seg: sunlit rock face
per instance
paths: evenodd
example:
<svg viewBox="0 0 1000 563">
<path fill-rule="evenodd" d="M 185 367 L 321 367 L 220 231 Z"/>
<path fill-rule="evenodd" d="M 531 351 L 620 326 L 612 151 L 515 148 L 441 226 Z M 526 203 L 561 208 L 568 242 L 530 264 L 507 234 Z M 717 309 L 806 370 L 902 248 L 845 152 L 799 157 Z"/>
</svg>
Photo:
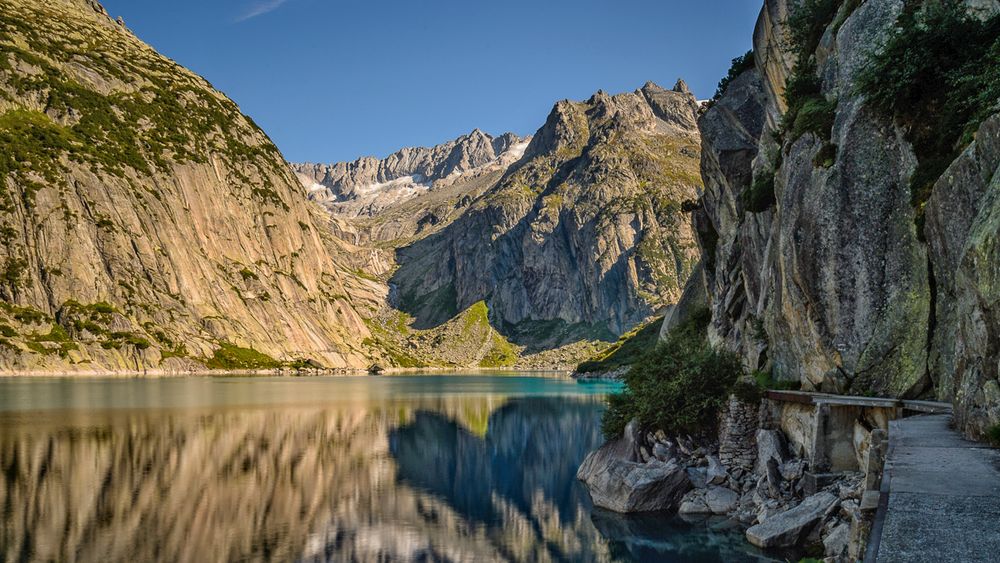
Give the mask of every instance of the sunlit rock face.
<svg viewBox="0 0 1000 563">
<path fill-rule="evenodd" d="M 414 316 L 418 327 L 436 326 L 446 321 L 450 311 L 461 311 L 481 300 L 487 301 L 494 326 L 519 343 L 558 345 L 567 341 L 615 337 L 677 300 L 698 259 L 697 247 L 683 203 L 696 198 L 702 185 L 699 175 L 700 137 L 696 122 L 698 103 L 682 81 L 672 90 L 650 83 L 633 92 L 611 95 L 600 91 L 584 102 L 558 101 L 522 156 L 477 197 L 464 203 L 465 212 L 397 250 L 398 268 L 391 279 L 398 308 Z"/>
<path fill-rule="evenodd" d="M 378 288 L 355 278 L 342 262 L 351 249 L 328 235 L 324 222 L 271 141 L 233 102 L 200 77 L 159 54 L 106 14 L 95 0 L 4 0 L 0 14 L 0 150 L 5 158 L 0 179 L 0 371 L 176 371 L 196 368 L 224 341 L 263 352 L 279 360 L 312 359 L 327 367 L 365 367 L 361 343 L 369 332 L 354 307 L 362 301 L 379 299 Z"/>
</svg>

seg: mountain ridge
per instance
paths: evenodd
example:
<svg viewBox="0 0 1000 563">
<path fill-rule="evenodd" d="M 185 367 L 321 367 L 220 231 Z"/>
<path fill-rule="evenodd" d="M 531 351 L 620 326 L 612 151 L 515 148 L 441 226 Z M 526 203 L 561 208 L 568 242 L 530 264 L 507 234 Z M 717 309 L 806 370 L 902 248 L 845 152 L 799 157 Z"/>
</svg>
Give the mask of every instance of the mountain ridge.
<svg viewBox="0 0 1000 563">
<path fill-rule="evenodd" d="M 696 172 L 700 145 L 696 122 L 698 104 L 681 80 L 673 92 L 651 84 L 633 92 L 611 96 L 601 91 L 584 102 L 559 101 L 527 147 L 523 158 L 505 172 L 500 181 L 472 202 L 468 211 L 444 229 L 397 251 L 401 267 L 389 281 L 397 287 L 401 309 L 416 316 L 420 325 L 431 326 L 443 320 L 438 311 L 460 310 L 486 298 L 496 326 L 517 338 L 529 335 L 510 328 L 526 321 L 563 325 L 553 333 L 600 333 L 603 338 L 614 337 L 650 315 L 672 298 L 671 287 L 679 290 L 697 259 L 692 234 L 682 218 L 681 202 L 696 197 L 701 184 Z M 654 106 L 662 113 L 673 112 L 678 119 L 669 121 L 658 118 Z M 545 337 L 558 342 L 555 334 Z"/>
<path fill-rule="evenodd" d="M 468 134 L 431 147 L 405 147 L 382 159 L 371 156 L 362 157 L 352 161 L 329 164 L 291 163 L 292 168 L 310 193 L 310 197 L 334 213 L 347 216 L 374 215 L 386 207 L 420 194 L 438 185 L 454 183 L 466 174 L 486 172 L 486 168 L 505 167 L 521 157 L 527 141 L 509 132 L 495 137 L 477 128 Z"/>
</svg>

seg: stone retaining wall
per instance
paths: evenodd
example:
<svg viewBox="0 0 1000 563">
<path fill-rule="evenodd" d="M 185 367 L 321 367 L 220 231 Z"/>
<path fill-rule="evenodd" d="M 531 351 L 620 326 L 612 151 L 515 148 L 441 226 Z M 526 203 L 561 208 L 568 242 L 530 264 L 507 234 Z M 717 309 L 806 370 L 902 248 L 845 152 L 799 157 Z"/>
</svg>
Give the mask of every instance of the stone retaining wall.
<svg viewBox="0 0 1000 563">
<path fill-rule="evenodd" d="M 719 459 L 727 469 L 740 468 L 749 471 L 753 468 L 757 454 L 756 435 L 760 418 L 760 406 L 738 400 L 735 396 L 731 396 L 726 409 L 721 415 L 719 435 Z"/>
</svg>

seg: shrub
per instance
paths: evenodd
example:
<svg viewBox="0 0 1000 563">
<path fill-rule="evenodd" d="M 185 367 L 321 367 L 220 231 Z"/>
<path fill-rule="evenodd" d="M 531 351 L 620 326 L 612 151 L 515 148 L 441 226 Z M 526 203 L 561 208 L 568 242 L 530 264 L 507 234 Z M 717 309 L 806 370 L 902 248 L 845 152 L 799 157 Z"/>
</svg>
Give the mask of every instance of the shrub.
<svg viewBox="0 0 1000 563">
<path fill-rule="evenodd" d="M 11 310 L 14 318 L 21 323 L 38 325 L 51 320 L 51 317 L 40 311 L 29 306 L 30 307 L 12 307 Z"/>
<path fill-rule="evenodd" d="M 865 96 L 875 110 L 904 127 L 918 159 L 918 166 L 911 179 L 911 200 L 917 210 L 918 222 L 922 221 L 923 207 L 935 182 L 969 142 L 981 122 L 997 109 L 1000 98 L 1000 15 L 983 22 L 966 14 L 960 2 L 924 2 L 918 7 L 905 10 L 898 20 L 896 30 L 881 50 L 873 54 L 858 80 L 857 90 Z"/>
<path fill-rule="evenodd" d="M 45 335 L 38 335 L 33 338 L 34 341 L 39 342 L 51 342 L 58 343 L 71 342 L 72 340 L 64 328 L 60 325 L 57 324 L 52 326 L 49 333 Z"/>
<path fill-rule="evenodd" d="M 602 430 L 607 438 L 620 436 L 629 420 L 636 418 L 643 429 L 661 429 L 669 433 L 679 432 L 700 435 L 714 430 L 718 414 L 742 372 L 740 361 L 735 354 L 716 349 L 709 345 L 705 336 L 709 318 L 708 310 L 703 310 L 673 331 L 668 338 L 637 362 L 625 376 L 626 390 L 609 398 L 609 404 L 602 421 Z"/>
<path fill-rule="evenodd" d="M 1000 424 L 995 424 L 986 429 L 986 438 L 991 444 L 995 446 L 1000 447 Z"/>
<path fill-rule="evenodd" d="M 223 342 L 211 358 L 206 361 L 206 366 L 211 369 L 234 370 L 263 369 L 273 369 L 281 367 L 281 363 L 267 355 L 252 349 L 244 348 L 229 343 Z"/>
<path fill-rule="evenodd" d="M 789 37 L 788 38 L 797 51 L 800 61 L 811 56 L 818 46 L 826 29 L 835 18 L 843 0 L 805 0 L 791 10 L 787 23 Z"/>
<path fill-rule="evenodd" d="M 741 194 L 745 211 L 752 213 L 759 213 L 764 211 L 776 203 L 775 188 L 775 171 L 769 170 L 760 174 L 755 178 L 750 187 Z"/>
<path fill-rule="evenodd" d="M 13 287 L 18 287 L 22 285 L 23 279 L 27 271 L 28 264 L 25 260 L 18 258 L 8 258 L 0 270 L 0 283 Z"/>
<path fill-rule="evenodd" d="M 793 142 L 806 132 L 811 132 L 828 141 L 833 123 L 833 116 L 837 106 L 836 102 L 829 102 L 821 95 L 822 83 L 817 74 L 816 64 L 813 56 L 825 30 L 834 20 L 842 0 L 806 0 L 791 11 L 787 24 L 791 44 L 796 53 L 796 61 L 785 87 L 786 112 L 782 119 L 782 135 L 784 140 Z"/>
<path fill-rule="evenodd" d="M 163 349 L 160 351 L 161 355 L 161 361 L 172 357 L 185 358 L 189 355 L 185 344 L 181 343 L 170 349 Z"/>
<path fill-rule="evenodd" d="M 730 68 L 727 74 L 718 84 L 717 89 L 713 97 L 708 103 L 708 107 L 714 105 L 724 94 L 731 82 L 746 71 L 754 67 L 755 63 L 754 52 L 751 50 L 743 55 L 732 59 Z"/>
<path fill-rule="evenodd" d="M 98 302 L 89 306 L 89 308 L 92 312 L 103 315 L 108 315 L 115 312 L 116 310 L 113 305 L 106 302 Z"/>
<path fill-rule="evenodd" d="M 763 390 L 797 390 L 801 388 L 801 382 L 797 380 L 777 380 L 773 379 L 772 373 L 767 371 L 754 371 L 751 376 L 757 387 Z"/>
<path fill-rule="evenodd" d="M 835 100 L 831 102 L 820 96 L 816 96 L 803 100 L 796 113 L 791 132 L 793 141 L 808 132 L 814 133 L 820 138 L 828 140 L 833 126 L 837 104 Z"/>
<path fill-rule="evenodd" d="M 152 345 L 149 340 L 137 334 L 129 332 L 114 332 L 108 335 L 108 339 L 102 342 L 102 347 L 120 349 L 122 345 L 127 344 L 133 346 L 139 350 L 146 350 Z"/>
</svg>

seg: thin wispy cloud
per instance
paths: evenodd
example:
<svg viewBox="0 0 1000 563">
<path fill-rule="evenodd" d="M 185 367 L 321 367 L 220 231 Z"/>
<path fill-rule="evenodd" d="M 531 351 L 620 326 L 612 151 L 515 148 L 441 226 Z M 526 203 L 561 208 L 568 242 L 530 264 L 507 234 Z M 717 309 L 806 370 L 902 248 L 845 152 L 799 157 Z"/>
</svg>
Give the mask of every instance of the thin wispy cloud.
<svg viewBox="0 0 1000 563">
<path fill-rule="evenodd" d="M 239 23 L 271 12 L 277 9 L 290 0 L 262 0 L 264 1 L 259 1 L 250 6 L 246 12 L 236 18 L 235 22 Z"/>
</svg>

